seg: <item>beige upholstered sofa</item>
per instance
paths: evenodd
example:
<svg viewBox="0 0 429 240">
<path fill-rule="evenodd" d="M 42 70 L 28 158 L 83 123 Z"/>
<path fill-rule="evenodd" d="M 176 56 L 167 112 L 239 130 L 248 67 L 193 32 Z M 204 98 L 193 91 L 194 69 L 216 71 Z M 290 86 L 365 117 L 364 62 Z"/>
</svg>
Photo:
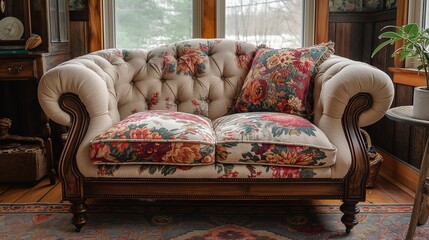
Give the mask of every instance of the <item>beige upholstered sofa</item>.
<svg viewBox="0 0 429 240">
<path fill-rule="evenodd" d="M 369 65 L 333 55 L 332 43 L 299 49 L 277 49 L 259 48 L 249 43 L 222 39 L 194 39 L 148 50 L 128 50 L 108 49 L 85 55 L 61 64 L 45 74 L 39 84 L 39 102 L 52 121 L 71 127 L 59 164 L 59 173 L 63 188 L 63 198 L 72 202 L 73 223 L 78 231 L 86 224 L 86 198 L 120 198 L 240 200 L 329 199 L 342 199 L 342 220 L 348 233 L 357 223 L 358 202 L 365 200 L 365 188 L 369 170 L 369 161 L 359 128 L 372 124 L 380 119 L 391 104 L 393 96 L 393 84 L 385 73 Z"/>
</svg>

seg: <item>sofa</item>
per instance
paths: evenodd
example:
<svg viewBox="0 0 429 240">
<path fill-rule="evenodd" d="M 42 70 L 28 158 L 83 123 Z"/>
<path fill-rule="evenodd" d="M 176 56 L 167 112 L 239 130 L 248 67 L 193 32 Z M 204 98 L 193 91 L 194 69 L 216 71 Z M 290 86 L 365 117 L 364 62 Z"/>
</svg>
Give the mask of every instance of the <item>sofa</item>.
<svg viewBox="0 0 429 240">
<path fill-rule="evenodd" d="M 332 42 L 305 48 L 273 49 L 240 41 L 224 39 L 191 39 L 147 50 L 135 49 L 107 49 L 87 54 L 61 64 L 48 71 L 41 79 L 38 86 L 38 96 L 41 106 L 51 120 L 69 127 L 68 137 L 59 160 L 59 176 L 61 180 L 63 199 L 71 202 L 72 222 L 79 232 L 86 222 L 87 198 L 110 199 L 241 200 L 284 200 L 341 199 L 342 220 L 348 233 L 357 224 L 358 202 L 365 201 L 366 184 L 369 173 L 369 160 L 360 129 L 381 119 L 393 101 L 394 89 L 391 80 L 384 72 L 367 64 L 335 55 Z"/>
</svg>

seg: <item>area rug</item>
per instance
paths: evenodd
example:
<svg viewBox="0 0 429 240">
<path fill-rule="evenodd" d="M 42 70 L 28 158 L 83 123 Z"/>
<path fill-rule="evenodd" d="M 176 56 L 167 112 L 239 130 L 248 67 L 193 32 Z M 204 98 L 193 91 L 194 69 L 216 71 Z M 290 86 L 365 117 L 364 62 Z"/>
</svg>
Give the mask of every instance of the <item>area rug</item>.
<svg viewBox="0 0 429 240">
<path fill-rule="evenodd" d="M 77 233 L 71 223 L 71 215 L 68 211 L 70 204 L 0 204 L 0 239 L 143 239 L 147 240 L 170 239 L 209 240 L 267 240 L 302 239 L 404 239 L 410 219 L 412 209 L 412 205 L 359 205 L 361 211 L 358 215 L 359 224 L 354 228 L 350 234 L 346 234 L 344 226 L 340 221 L 342 214 L 337 205 L 297 205 L 276 204 L 272 205 L 260 204 L 211 204 L 185 203 L 181 204 L 167 203 L 153 203 L 127 205 L 126 203 L 90 205 L 88 211 L 88 222 L 81 232 Z M 417 227 L 415 239 L 429 239 L 429 224 Z"/>
</svg>

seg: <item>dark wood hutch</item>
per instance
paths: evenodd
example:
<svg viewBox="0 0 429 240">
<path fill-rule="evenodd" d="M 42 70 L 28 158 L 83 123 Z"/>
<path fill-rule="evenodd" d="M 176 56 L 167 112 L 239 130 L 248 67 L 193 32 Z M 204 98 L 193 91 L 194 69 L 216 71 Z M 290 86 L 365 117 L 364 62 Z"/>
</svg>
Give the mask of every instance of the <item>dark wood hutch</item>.
<svg viewBox="0 0 429 240">
<path fill-rule="evenodd" d="M 22 23 L 24 30 L 22 36 L 3 37 L 0 42 L 0 117 L 8 117 L 13 121 L 10 133 L 25 136 L 38 136 L 44 139 L 48 161 L 51 165 L 51 184 L 55 181 L 54 176 L 53 151 L 52 147 L 51 130 L 49 120 L 41 109 L 37 97 L 37 85 L 39 80 L 45 72 L 60 63 L 70 59 L 69 28 L 69 5 L 68 0 L 1 0 L 0 5 L 0 24 L 3 18 L 11 18 L 20 25 L 16 18 Z M 27 51 L 24 49 L 25 41 L 35 33 L 41 37 L 42 43 L 35 48 Z M 9 27 L 0 25 L 0 31 L 8 31 Z"/>
</svg>

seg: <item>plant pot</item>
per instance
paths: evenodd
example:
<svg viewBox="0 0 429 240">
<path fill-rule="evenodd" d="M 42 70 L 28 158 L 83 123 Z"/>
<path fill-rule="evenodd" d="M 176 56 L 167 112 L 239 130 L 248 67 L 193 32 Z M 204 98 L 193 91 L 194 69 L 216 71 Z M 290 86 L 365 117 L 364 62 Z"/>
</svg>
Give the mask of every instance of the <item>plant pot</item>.
<svg viewBox="0 0 429 240">
<path fill-rule="evenodd" d="M 417 119 L 425 120 L 429 120 L 429 90 L 427 90 L 425 86 L 420 86 L 422 87 L 416 87 L 414 88 L 413 107 L 413 117 Z"/>
</svg>

